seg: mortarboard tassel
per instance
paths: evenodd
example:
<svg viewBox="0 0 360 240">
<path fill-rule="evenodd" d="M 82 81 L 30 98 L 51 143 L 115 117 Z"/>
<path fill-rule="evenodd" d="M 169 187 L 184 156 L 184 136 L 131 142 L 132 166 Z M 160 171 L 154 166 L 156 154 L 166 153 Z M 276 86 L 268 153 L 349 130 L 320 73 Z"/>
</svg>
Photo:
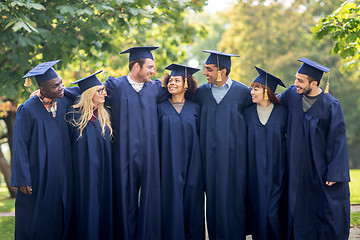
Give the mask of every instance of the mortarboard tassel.
<svg viewBox="0 0 360 240">
<path fill-rule="evenodd" d="M 186 91 L 188 88 L 187 77 L 185 77 L 184 87 Z"/>
<path fill-rule="evenodd" d="M 325 93 L 329 93 L 329 83 L 330 71 L 328 75 L 328 80 L 326 84 L 326 86 L 324 92 Z"/>
<path fill-rule="evenodd" d="M 26 78 L 25 81 L 24 86 L 27 87 L 31 86 L 32 83 L 30 77 Z"/>
<path fill-rule="evenodd" d="M 220 68 L 219 64 L 219 60 L 218 55 L 217 53 L 217 62 L 218 72 L 217 81 L 220 82 L 222 81 L 221 76 Z"/>
<path fill-rule="evenodd" d="M 156 77 L 157 77 L 156 67 L 154 67 L 154 72 L 153 76 Z"/>
<path fill-rule="evenodd" d="M 185 66 L 185 74 L 184 87 L 186 91 L 188 89 L 187 76 L 187 69 Z"/>
<path fill-rule="evenodd" d="M 267 100 L 269 99 L 268 95 L 267 86 L 267 72 L 266 75 L 266 87 L 264 91 L 264 99 Z"/>
<path fill-rule="evenodd" d="M 266 100 L 270 99 L 268 97 L 268 92 L 266 88 L 264 94 L 264 99 Z"/>
</svg>

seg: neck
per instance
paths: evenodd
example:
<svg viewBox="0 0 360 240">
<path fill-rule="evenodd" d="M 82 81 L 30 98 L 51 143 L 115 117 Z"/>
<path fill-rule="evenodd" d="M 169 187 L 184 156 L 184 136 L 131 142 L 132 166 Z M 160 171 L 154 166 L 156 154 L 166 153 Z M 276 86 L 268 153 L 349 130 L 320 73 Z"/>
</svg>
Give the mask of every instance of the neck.
<svg viewBox="0 0 360 240">
<path fill-rule="evenodd" d="M 185 99 L 184 94 L 180 94 L 182 95 L 172 95 L 172 99 L 170 100 L 174 103 L 175 102 L 185 102 Z"/>
<path fill-rule="evenodd" d="M 141 79 L 140 79 L 135 75 L 137 74 L 135 74 L 131 72 L 130 71 L 129 76 L 130 78 L 137 83 L 141 83 L 145 81 L 141 81 Z"/>
<path fill-rule="evenodd" d="M 314 97 L 320 94 L 321 94 L 322 90 L 321 88 L 317 86 L 316 88 L 312 89 L 312 91 L 306 96 L 313 97 Z"/>
<path fill-rule="evenodd" d="M 40 93 L 41 97 L 46 98 L 51 100 L 51 101 L 56 99 L 57 98 L 52 98 L 48 97 L 45 93 L 44 95 L 40 90 Z"/>
<path fill-rule="evenodd" d="M 218 88 L 219 87 L 223 86 L 226 82 L 228 78 L 228 76 L 222 76 L 221 74 L 221 81 L 215 81 L 214 85 L 215 84 Z"/>
<path fill-rule="evenodd" d="M 266 99 L 263 100 L 257 104 L 261 107 L 265 107 L 263 108 L 267 107 L 271 104 L 270 100 L 264 100 Z"/>
</svg>

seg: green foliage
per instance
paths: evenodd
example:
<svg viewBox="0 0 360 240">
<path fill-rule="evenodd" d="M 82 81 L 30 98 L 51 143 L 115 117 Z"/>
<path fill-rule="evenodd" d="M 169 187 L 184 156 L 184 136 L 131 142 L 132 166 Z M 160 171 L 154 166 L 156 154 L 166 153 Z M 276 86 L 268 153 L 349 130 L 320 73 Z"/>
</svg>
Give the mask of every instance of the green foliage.
<svg viewBox="0 0 360 240">
<path fill-rule="evenodd" d="M 345 1 L 338 9 L 331 14 L 319 20 L 317 25 L 312 28 L 312 30 L 316 39 L 321 39 L 327 37 L 334 41 L 334 45 L 332 51 L 333 54 L 338 54 L 345 62 L 347 67 L 351 69 L 355 67 L 359 67 L 358 61 L 360 57 L 360 5 L 353 2 L 349 2 Z"/>
<path fill-rule="evenodd" d="M 12 240 L 14 239 L 15 225 L 15 217 L 0 217 L 0 235 L 2 240 Z"/>
<path fill-rule="evenodd" d="M 58 59 L 63 59 L 55 68 L 60 69 L 66 69 L 65 76 L 72 78 L 69 82 L 75 80 L 74 77 L 86 75 L 102 66 L 110 68 L 121 66 L 117 65 L 112 66 L 113 61 L 123 64 L 122 68 L 127 65 L 126 61 L 117 61 L 119 51 L 124 50 L 128 46 L 153 44 L 157 46 L 164 47 L 163 52 L 180 52 L 182 56 L 185 52 L 178 48 L 179 42 L 190 43 L 198 31 L 196 27 L 184 22 L 185 11 L 199 11 L 204 4 L 205 0 L 193 1 L 136 0 L 90 0 L 86 1 L 78 0 L 71 1 L 55 0 L 51 1 L 17 0 L 5 0 L 0 3 L 0 16 L 2 20 L 0 24 L 0 70 L 2 74 L 0 81 L 0 95 L 10 99 L 16 99 L 20 96 L 27 98 L 28 92 L 32 92 L 34 88 L 24 90 L 22 76 L 30 69 L 40 62 Z M 171 46 L 160 43 L 170 35 L 176 45 Z M 79 72 L 72 72 L 74 65 Z M 152 32 L 161 32 L 156 37 Z M 87 66 L 82 68 L 78 65 Z"/>
</svg>

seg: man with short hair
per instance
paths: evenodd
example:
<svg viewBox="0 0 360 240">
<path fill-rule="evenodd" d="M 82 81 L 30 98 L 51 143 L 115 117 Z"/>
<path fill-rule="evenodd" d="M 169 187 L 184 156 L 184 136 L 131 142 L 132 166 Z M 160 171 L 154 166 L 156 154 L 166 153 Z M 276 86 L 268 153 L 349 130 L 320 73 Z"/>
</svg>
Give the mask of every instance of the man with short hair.
<svg viewBox="0 0 360 240">
<path fill-rule="evenodd" d="M 121 53 L 129 53 L 129 75 L 117 78 L 109 77 L 105 84 L 107 92 L 106 104 L 111 108 L 111 116 L 115 139 L 113 145 L 113 168 L 115 201 L 114 202 L 114 229 L 115 239 L 131 240 L 136 239 L 161 239 L 161 206 L 160 183 L 160 167 L 158 137 L 157 98 L 161 93 L 166 91 L 159 80 L 151 81 L 151 75 L 155 73 L 155 63 L 151 51 L 158 47 L 133 47 Z"/>
<path fill-rule="evenodd" d="M 11 185 L 19 188 L 16 199 L 15 208 L 15 239 L 67 239 L 71 212 L 71 176 L 72 170 L 71 166 L 70 143 L 68 132 L 68 123 L 63 119 L 70 102 L 64 98 L 64 87 L 61 78 L 52 67 L 61 60 L 57 60 L 40 64 L 26 74 L 23 78 L 28 78 L 34 76 L 40 89 L 39 93 L 29 99 L 18 108 L 16 116 L 14 132 L 14 151 L 12 168 Z"/>
<path fill-rule="evenodd" d="M 320 81 L 324 72 L 332 70 L 306 58 L 301 58 L 302 65 L 296 74 L 294 85 L 289 87 L 281 96 L 281 100 L 289 109 L 288 122 L 288 174 L 289 178 L 288 185 L 288 239 L 332 239 L 337 240 L 348 239 L 350 219 L 349 169 L 347 145 L 345 124 L 341 106 L 338 100 L 331 95 L 323 91 L 319 86 Z"/>
<path fill-rule="evenodd" d="M 201 105 L 200 124 L 200 142 L 205 179 L 206 197 L 206 210 L 208 231 L 210 239 L 245 239 L 246 235 L 245 226 L 246 173 L 247 141 L 246 127 L 243 114 L 243 110 L 252 103 L 249 88 L 243 84 L 233 80 L 229 76 L 231 65 L 231 57 L 236 57 L 236 55 L 210 50 L 205 50 L 204 52 L 210 53 L 205 65 L 204 74 L 209 82 L 199 87 L 196 96 L 196 100 Z"/>
</svg>

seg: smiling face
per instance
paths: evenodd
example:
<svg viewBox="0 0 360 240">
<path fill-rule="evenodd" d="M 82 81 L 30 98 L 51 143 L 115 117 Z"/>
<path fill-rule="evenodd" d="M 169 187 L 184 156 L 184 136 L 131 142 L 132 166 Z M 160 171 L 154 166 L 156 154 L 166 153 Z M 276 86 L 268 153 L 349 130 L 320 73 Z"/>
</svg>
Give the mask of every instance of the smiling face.
<svg viewBox="0 0 360 240">
<path fill-rule="evenodd" d="M 171 95 L 180 95 L 184 96 L 186 89 L 185 91 L 183 77 L 181 76 L 171 76 L 168 82 L 167 86 L 168 90 Z"/>
<path fill-rule="evenodd" d="M 264 101 L 264 89 L 261 87 L 259 87 L 255 86 L 257 87 L 252 87 L 251 90 L 251 94 L 253 103 L 260 103 L 263 99 Z"/>
<path fill-rule="evenodd" d="M 147 58 L 142 66 L 140 68 L 140 66 L 137 62 L 136 70 L 136 79 L 133 80 L 137 80 L 140 82 L 150 82 L 151 78 L 151 75 L 155 73 L 155 64 L 154 60 Z"/>
<path fill-rule="evenodd" d="M 39 88 L 41 93 L 44 97 L 52 99 L 61 98 L 64 96 L 64 86 L 61 77 L 56 77 L 58 78 L 51 79 L 44 82 L 39 85 Z"/>
<path fill-rule="evenodd" d="M 97 85 L 99 86 L 95 86 L 96 90 L 95 94 L 93 96 L 92 101 L 95 106 L 99 106 L 98 105 L 103 103 L 105 102 L 106 90 L 104 85 Z"/>
<path fill-rule="evenodd" d="M 213 84 L 215 84 L 217 80 L 218 74 L 218 69 L 215 64 L 206 64 L 205 67 L 205 69 L 203 73 L 206 76 L 208 83 Z"/>
<path fill-rule="evenodd" d="M 308 95 L 312 92 L 313 88 L 317 86 L 317 82 L 315 81 L 314 81 L 310 83 L 307 75 L 298 73 L 297 72 L 295 76 L 295 80 L 294 84 L 297 88 L 297 94 L 303 94 Z"/>
</svg>

